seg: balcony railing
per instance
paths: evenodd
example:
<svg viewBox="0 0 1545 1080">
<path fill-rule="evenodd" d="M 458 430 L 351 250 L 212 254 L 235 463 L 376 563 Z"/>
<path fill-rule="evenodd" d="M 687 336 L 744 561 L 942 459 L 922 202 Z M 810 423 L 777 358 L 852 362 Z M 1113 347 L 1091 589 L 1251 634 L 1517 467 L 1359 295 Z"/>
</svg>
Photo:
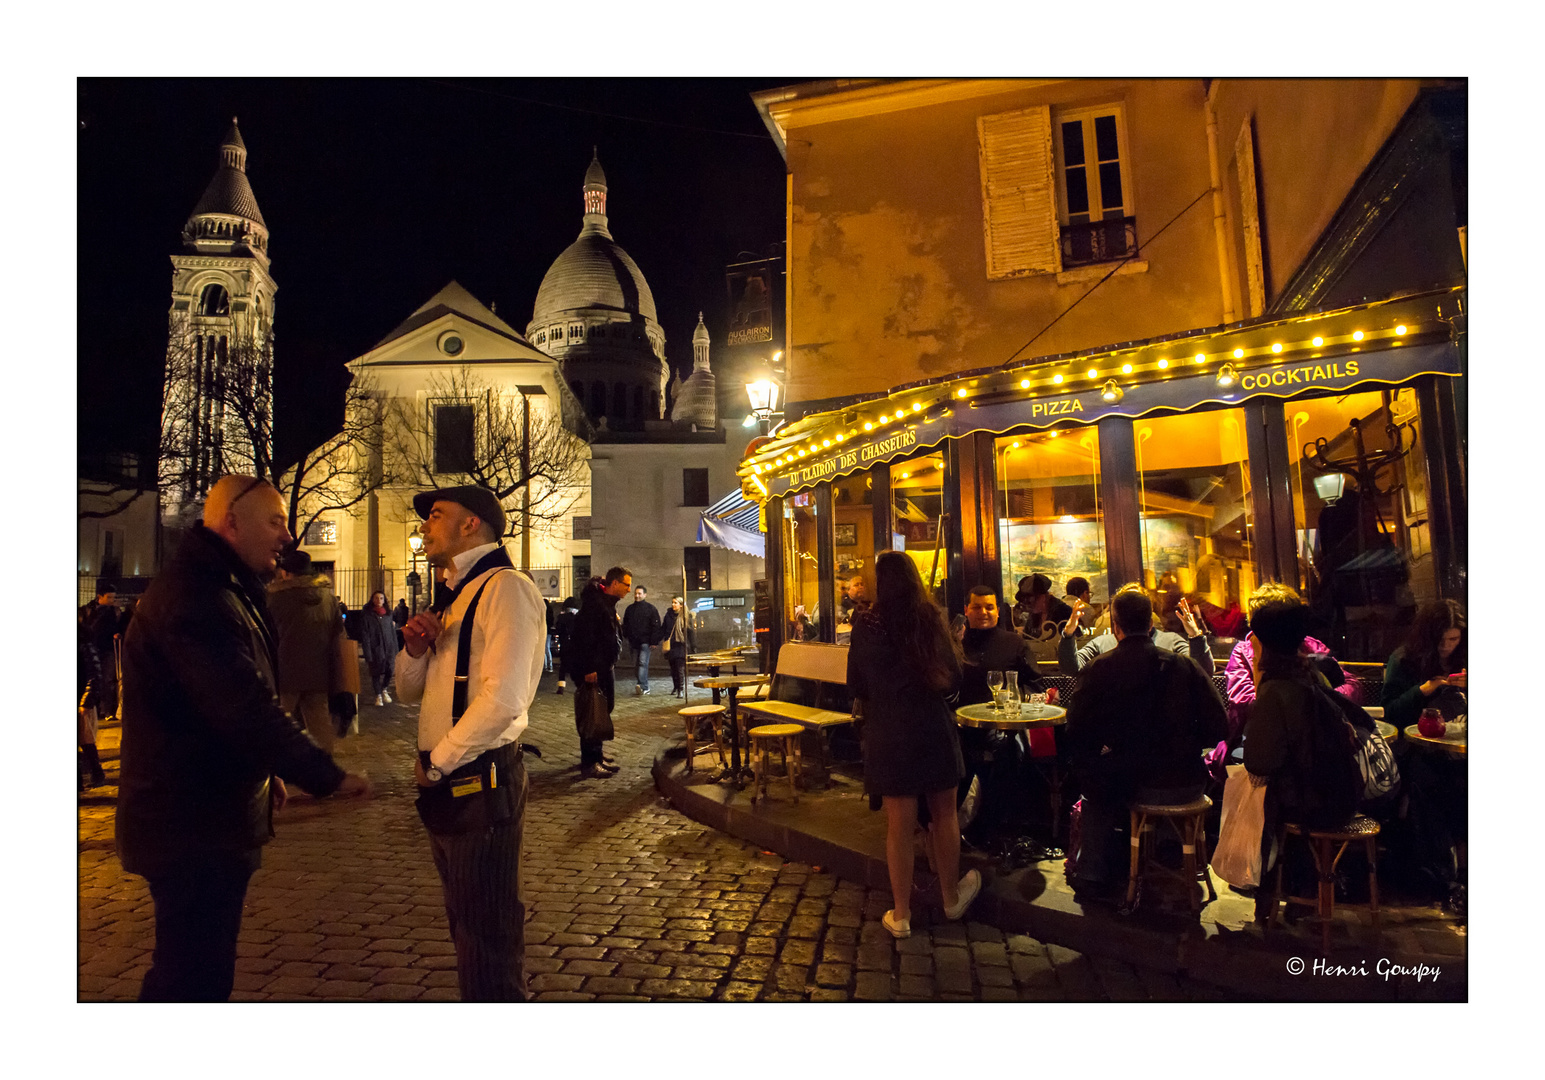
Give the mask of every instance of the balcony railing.
<svg viewBox="0 0 1545 1080">
<path fill-rule="evenodd" d="M 1062 263 L 1064 269 L 1125 259 L 1136 254 L 1138 249 L 1135 217 L 1128 216 L 1084 224 L 1062 225 L 1061 230 Z"/>
</svg>

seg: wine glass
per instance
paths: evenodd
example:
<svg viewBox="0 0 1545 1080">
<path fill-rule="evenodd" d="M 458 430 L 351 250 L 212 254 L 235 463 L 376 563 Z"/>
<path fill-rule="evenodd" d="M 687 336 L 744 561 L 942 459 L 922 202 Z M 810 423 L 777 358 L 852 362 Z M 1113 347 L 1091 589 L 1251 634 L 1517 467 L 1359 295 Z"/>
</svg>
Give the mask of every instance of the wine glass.
<svg viewBox="0 0 1545 1080">
<path fill-rule="evenodd" d="M 1000 671 L 989 671 L 987 677 L 988 686 L 992 696 L 992 706 L 995 711 L 1000 710 L 1000 692 L 1004 684 L 1004 673 Z"/>
</svg>

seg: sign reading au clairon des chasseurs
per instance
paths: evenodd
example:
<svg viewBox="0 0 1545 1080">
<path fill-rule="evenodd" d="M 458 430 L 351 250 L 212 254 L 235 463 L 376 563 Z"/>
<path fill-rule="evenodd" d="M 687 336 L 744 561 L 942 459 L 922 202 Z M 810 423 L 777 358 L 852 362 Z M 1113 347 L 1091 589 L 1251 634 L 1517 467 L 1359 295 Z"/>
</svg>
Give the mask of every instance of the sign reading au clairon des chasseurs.
<svg viewBox="0 0 1545 1080">
<path fill-rule="evenodd" d="M 1122 397 L 1113 403 L 1103 400 L 1100 387 L 1074 393 L 1014 397 L 989 403 L 941 402 L 902 428 L 868 433 L 848 446 L 823 451 L 807 464 L 802 462 L 784 472 L 760 477 L 771 497 L 892 460 L 974 431 L 1006 432 L 1018 427 L 1047 428 L 1066 422 L 1091 423 L 1109 416 L 1139 417 L 1157 409 L 1184 411 L 1204 405 L 1236 405 L 1263 396 L 1286 398 L 1318 390 L 1344 390 L 1362 383 L 1398 384 L 1421 374 L 1460 375 L 1457 350 L 1449 342 L 1355 353 L 1247 369 L 1230 387 L 1218 386 L 1215 363 L 1204 374 L 1184 375 L 1123 387 Z M 822 426 L 805 430 L 802 439 L 825 438 Z"/>
</svg>

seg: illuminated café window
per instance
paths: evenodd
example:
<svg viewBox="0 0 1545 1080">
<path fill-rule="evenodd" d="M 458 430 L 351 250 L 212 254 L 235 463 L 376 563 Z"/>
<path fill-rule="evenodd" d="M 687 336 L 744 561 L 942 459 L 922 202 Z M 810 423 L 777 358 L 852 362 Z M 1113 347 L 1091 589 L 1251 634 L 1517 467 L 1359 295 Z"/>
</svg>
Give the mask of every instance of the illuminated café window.
<svg viewBox="0 0 1545 1080">
<path fill-rule="evenodd" d="M 1021 580 L 1038 573 L 1052 581 L 1051 595 L 1061 600 L 1068 594 L 1067 581 L 1077 576 L 1088 580 L 1096 604 L 1107 601 L 1105 533 L 1099 493 L 1099 448 L 1097 428 L 1079 427 L 997 438 L 995 445 L 998 490 L 1000 546 L 1003 574 L 1000 609 L 1012 608 Z M 1039 636 L 1055 644 L 1055 630 L 1047 630 L 1044 621 Z"/>
<path fill-rule="evenodd" d="M 1238 610 L 1256 584 L 1244 412 L 1233 408 L 1136 421 L 1134 425 L 1144 583 L 1166 630 L 1183 633 L 1176 610 L 1182 596 L 1198 607 L 1219 637 L 1238 627 Z"/>
<path fill-rule="evenodd" d="M 890 465 L 892 549 L 906 552 L 918 566 L 921 577 L 941 606 L 946 605 L 945 586 L 949 536 L 940 537 L 939 529 L 942 512 L 945 472 L 943 452 Z"/>
<path fill-rule="evenodd" d="M 818 529 L 820 525 L 814 491 L 806 490 L 789 495 L 784 500 L 781 540 L 783 551 L 786 641 L 815 641 L 819 639 L 819 584 L 817 554 Z"/>
<path fill-rule="evenodd" d="M 848 584 L 856 575 L 864 581 L 862 598 L 872 602 L 875 594 L 873 563 L 875 548 L 873 520 L 872 476 L 865 472 L 832 481 L 835 578 L 833 592 L 837 604 L 836 639 L 838 644 L 847 643 L 851 630 L 851 617 L 857 604 L 848 596 Z"/>
<path fill-rule="evenodd" d="M 1438 596 L 1430 536 L 1425 453 L 1415 393 L 1410 387 L 1288 402 L 1284 407 L 1292 467 L 1290 471 L 1300 579 L 1316 617 L 1311 633 L 1325 642 L 1340 660 L 1382 663 L 1407 634 L 1416 608 Z M 1360 425 L 1364 462 L 1395 448 L 1387 427 L 1396 425 L 1405 455 L 1380 466 L 1370 477 L 1377 490 L 1368 492 L 1355 474 L 1358 448 L 1352 424 Z M 1313 460 L 1316 439 L 1325 439 L 1324 456 L 1329 462 L 1347 464 L 1347 471 L 1325 472 Z"/>
<path fill-rule="evenodd" d="M 332 519 L 319 519 L 310 523 L 305 530 L 304 544 L 308 546 L 328 546 L 337 544 L 337 521 Z"/>
</svg>

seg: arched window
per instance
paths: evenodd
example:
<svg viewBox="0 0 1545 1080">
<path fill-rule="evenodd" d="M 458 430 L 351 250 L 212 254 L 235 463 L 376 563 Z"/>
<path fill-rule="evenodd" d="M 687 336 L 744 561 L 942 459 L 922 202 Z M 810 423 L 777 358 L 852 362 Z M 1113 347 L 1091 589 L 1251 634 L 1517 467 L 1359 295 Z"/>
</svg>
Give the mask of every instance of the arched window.
<svg viewBox="0 0 1545 1080">
<path fill-rule="evenodd" d="M 626 387 L 623 383 L 619 382 L 613 385 L 612 406 L 612 413 L 618 420 L 627 418 L 627 406 Z"/>
<path fill-rule="evenodd" d="M 590 400 L 592 416 L 597 420 L 606 413 L 606 391 L 604 382 L 597 381 L 591 385 Z"/>
<path fill-rule="evenodd" d="M 209 284 L 203 290 L 200 298 L 198 313 L 202 316 L 225 316 L 229 314 L 229 298 L 225 289 L 220 284 Z"/>
</svg>

